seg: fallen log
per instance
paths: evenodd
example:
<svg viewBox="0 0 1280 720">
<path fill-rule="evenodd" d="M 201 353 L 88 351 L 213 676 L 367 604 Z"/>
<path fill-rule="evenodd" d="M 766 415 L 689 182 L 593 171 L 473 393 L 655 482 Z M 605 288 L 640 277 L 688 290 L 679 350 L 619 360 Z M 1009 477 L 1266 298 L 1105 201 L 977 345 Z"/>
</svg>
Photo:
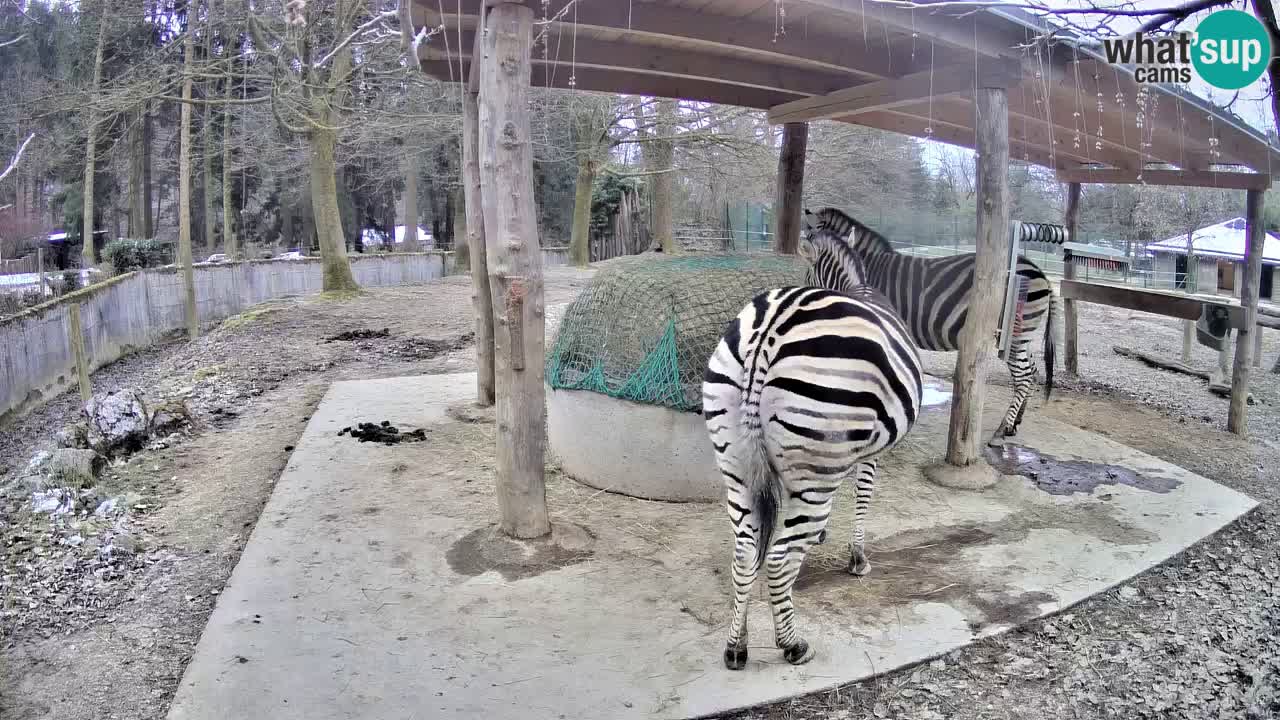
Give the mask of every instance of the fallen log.
<svg viewBox="0 0 1280 720">
<path fill-rule="evenodd" d="M 1131 357 L 1157 368 L 1194 376 L 1207 381 L 1210 380 L 1210 372 L 1196 369 L 1179 361 L 1167 359 L 1141 351 L 1121 346 L 1113 346 L 1113 350 L 1116 354 L 1126 357 Z"/>
<path fill-rule="evenodd" d="M 1210 371 L 1204 371 L 1189 366 L 1179 361 L 1164 358 L 1145 352 L 1121 346 L 1113 346 L 1113 351 L 1120 356 L 1133 358 L 1153 367 L 1196 377 L 1206 381 L 1210 392 L 1220 396 L 1229 398 L 1231 393 L 1231 386 L 1229 377 L 1226 383 L 1216 382 Z M 1247 404 L 1251 405 L 1255 404 L 1255 399 L 1250 392 L 1246 399 Z"/>
</svg>

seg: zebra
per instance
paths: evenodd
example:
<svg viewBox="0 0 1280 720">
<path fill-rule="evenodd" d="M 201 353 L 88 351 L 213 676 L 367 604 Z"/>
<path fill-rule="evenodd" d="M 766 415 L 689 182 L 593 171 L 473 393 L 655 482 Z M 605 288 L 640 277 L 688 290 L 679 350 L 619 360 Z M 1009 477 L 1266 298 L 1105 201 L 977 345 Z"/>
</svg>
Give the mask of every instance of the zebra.
<svg viewBox="0 0 1280 720">
<path fill-rule="evenodd" d="M 865 553 L 863 521 L 872 497 L 878 455 L 896 445 L 912 428 L 919 413 L 922 391 L 922 363 L 904 324 L 882 294 L 862 284 L 863 265 L 846 240 L 828 231 L 818 231 L 803 240 L 800 252 L 810 263 L 805 286 L 776 288 L 756 295 L 727 325 L 703 375 L 703 414 L 726 490 L 726 507 L 736 537 L 730 576 L 733 584 L 732 619 L 723 660 L 729 670 L 743 669 L 747 658 L 747 599 L 760 568 L 766 568 L 777 645 L 788 662 L 799 665 L 813 658 L 813 648 L 796 632 L 792 590 L 809 546 L 824 542 L 833 497 L 851 471 L 856 481 L 855 516 L 849 572 L 860 577 L 871 570 Z"/>
<path fill-rule="evenodd" d="M 971 253 L 949 257 L 929 258 L 898 253 L 883 236 L 836 208 L 828 207 L 814 213 L 805 208 L 806 231 L 828 229 L 847 239 L 866 264 L 868 283 L 884 293 L 908 326 L 915 342 L 922 350 L 955 351 L 959 346 L 958 338 L 966 319 L 975 270 L 975 255 Z M 1013 399 L 989 443 L 998 446 L 1003 439 L 1016 435 L 1032 391 L 1036 369 L 1027 347 L 1044 320 L 1046 326 L 1043 342 L 1045 370 L 1044 398 L 1048 400 L 1053 389 L 1056 358 L 1057 308 L 1058 300 L 1048 279 L 1038 265 L 1019 255 L 1015 274 L 1024 280 L 1027 293 L 1020 321 L 1015 317 L 1006 362 L 1012 378 Z"/>
</svg>

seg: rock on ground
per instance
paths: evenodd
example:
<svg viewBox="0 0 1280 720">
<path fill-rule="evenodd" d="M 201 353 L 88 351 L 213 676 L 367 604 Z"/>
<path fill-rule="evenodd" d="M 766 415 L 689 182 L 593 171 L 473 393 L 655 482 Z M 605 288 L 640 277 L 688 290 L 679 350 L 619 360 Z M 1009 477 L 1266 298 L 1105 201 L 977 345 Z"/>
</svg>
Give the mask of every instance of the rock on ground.
<svg viewBox="0 0 1280 720">
<path fill-rule="evenodd" d="M 89 424 L 89 440 L 92 447 L 102 453 L 109 455 L 119 452 L 131 453 L 141 449 L 149 436 L 150 418 L 142 395 L 134 390 L 123 390 L 92 398 L 83 409 Z"/>
<path fill-rule="evenodd" d="M 106 458 L 91 449 L 59 448 L 51 451 L 43 451 L 36 454 L 28 464 L 24 476 L 20 482 L 30 491 L 40 491 L 53 487 L 87 488 L 93 486 L 106 464 Z"/>
</svg>

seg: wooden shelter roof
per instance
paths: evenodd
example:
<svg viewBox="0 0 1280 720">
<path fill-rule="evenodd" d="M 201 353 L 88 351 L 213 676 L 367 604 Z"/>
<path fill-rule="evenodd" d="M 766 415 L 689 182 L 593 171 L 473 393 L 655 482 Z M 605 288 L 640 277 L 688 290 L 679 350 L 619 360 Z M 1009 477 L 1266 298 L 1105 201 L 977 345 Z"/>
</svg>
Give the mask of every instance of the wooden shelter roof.
<svg viewBox="0 0 1280 720">
<path fill-rule="evenodd" d="M 1143 102 L 1131 71 L 1109 65 L 1098 52 L 1077 45 L 1074 38 L 1058 29 L 1051 43 L 1042 38 L 1052 27 L 1042 19 L 1017 9 L 953 6 L 913 9 L 865 0 L 553 0 L 547 6 L 529 1 L 535 13 L 532 83 L 537 86 L 679 98 L 767 110 L 772 123 L 832 119 L 974 148 L 974 85 L 1008 86 L 1010 157 L 1057 169 L 1061 179 L 1088 182 L 1135 182 L 1146 168 L 1148 178 L 1169 184 L 1268 188 L 1273 169 L 1280 173 L 1280 151 L 1242 120 L 1189 93 L 1165 86 L 1147 86 Z M 475 33 L 484 0 L 414 0 L 414 24 L 447 28 L 419 48 L 425 70 L 434 77 L 454 81 L 470 77 Z"/>
</svg>

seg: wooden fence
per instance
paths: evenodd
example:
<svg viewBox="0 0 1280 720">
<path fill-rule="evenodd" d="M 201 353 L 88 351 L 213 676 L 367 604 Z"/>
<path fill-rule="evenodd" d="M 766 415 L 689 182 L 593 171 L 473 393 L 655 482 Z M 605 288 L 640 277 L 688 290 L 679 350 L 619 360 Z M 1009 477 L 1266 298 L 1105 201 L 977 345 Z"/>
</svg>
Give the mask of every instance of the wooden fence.
<svg viewBox="0 0 1280 720">
<path fill-rule="evenodd" d="M 37 261 L 37 256 L 33 253 L 22 258 L 10 259 L 0 259 L 0 275 L 28 274 L 38 272 Z"/>
</svg>

